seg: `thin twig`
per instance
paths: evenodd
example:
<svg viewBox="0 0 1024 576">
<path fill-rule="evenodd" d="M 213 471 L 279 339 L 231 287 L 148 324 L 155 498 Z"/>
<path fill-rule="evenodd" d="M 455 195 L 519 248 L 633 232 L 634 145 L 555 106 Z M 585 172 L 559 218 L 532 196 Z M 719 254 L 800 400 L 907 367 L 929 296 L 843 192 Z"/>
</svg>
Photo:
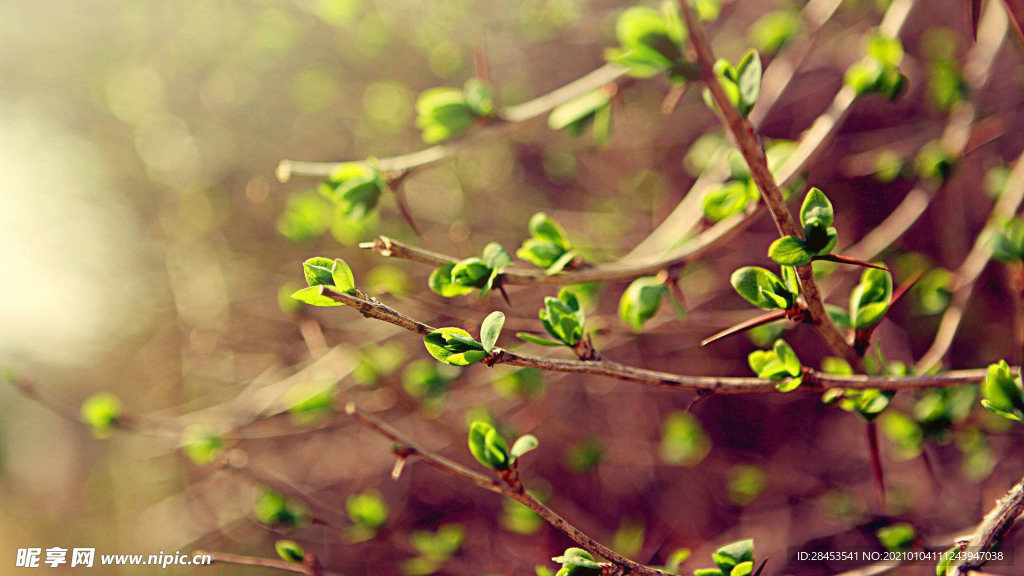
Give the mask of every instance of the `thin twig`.
<svg viewBox="0 0 1024 576">
<path fill-rule="evenodd" d="M 915 365 L 915 372 L 925 372 L 940 363 L 952 344 L 955 335 L 963 318 L 976 281 L 992 257 L 991 237 L 1006 219 L 1011 218 L 1024 200 L 1024 153 L 1017 160 L 1001 195 L 992 210 L 987 223 L 976 239 L 973 247 L 956 272 L 954 278 L 954 290 L 951 302 L 943 315 L 932 345 Z"/>
<path fill-rule="evenodd" d="M 733 106 L 714 72 L 715 57 L 703 27 L 690 0 L 685 0 L 681 4 L 691 43 L 694 47 L 704 83 L 708 88 L 720 112 L 720 118 L 733 137 L 748 166 L 752 178 L 756 183 L 781 235 L 803 237 L 768 166 L 764 150 L 752 126 Z M 864 372 L 863 360 L 850 345 L 846 338 L 830 319 L 814 278 L 812 266 L 808 264 L 796 268 L 803 294 L 806 301 L 811 321 L 833 350 L 841 356 L 858 372 Z"/>
<path fill-rule="evenodd" d="M 400 156 L 376 159 L 375 164 L 381 171 L 395 177 L 414 169 L 452 159 L 462 152 L 476 148 L 483 143 L 492 141 L 507 134 L 519 124 L 545 114 L 560 105 L 609 83 L 614 82 L 625 75 L 626 69 L 616 64 L 609 63 L 570 83 L 530 101 L 501 109 L 498 114 L 498 120 L 469 134 L 458 140 L 441 144 Z M 285 159 L 279 163 L 276 174 L 280 181 L 286 182 L 293 176 L 324 178 L 344 162 L 305 162 Z"/>
<path fill-rule="evenodd" d="M 978 554 L 988 552 L 999 542 L 1015 521 L 1024 511 L 1024 480 L 1021 480 L 1006 494 L 986 516 L 968 543 L 961 561 L 953 566 L 948 573 L 951 576 L 962 576 L 983 565 L 986 561 Z"/>
<path fill-rule="evenodd" d="M 528 507 L 550 524 L 583 548 L 610 561 L 615 566 L 605 570 L 605 574 L 635 574 L 643 576 L 666 576 L 664 572 L 637 563 L 613 551 L 587 535 L 571 524 L 531 495 L 525 489 L 519 480 L 503 481 L 486 477 L 432 452 L 420 446 L 375 417 L 360 410 L 350 402 L 346 407 L 346 412 L 358 422 L 397 444 L 393 450 L 400 459 L 418 458 L 443 472 L 463 481 L 484 489 L 513 499 Z"/>
<path fill-rule="evenodd" d="M 536 356 L 495 347 L 491 353 L 479 363 L 488 365 L 503 364 L 513 366 L 534 368 L 547 371 L 596 375 L 657 387 L 722 394 L 777 393 L 775 381 L 760 378 L 700 376 L 682 375 L 656 371 L 626 365 L 603 358 L 595 361 L 567 360 Z M 904 390 L 976 384 L 985 378 L 986 369 L 965 370 L 903 377 L 854 375 L 850 376 L 828 374 L 805 368 L 804 383 L 797 390 L 805 392 L 820 392 L 831 388 Z M 422 335 L 434 332 L 435 328 L 405 315 L 374 299 L 336 291 L 327 286 L 321 286 L 322 294 L 358 310 L 364 316 L 387 322 Z"/>
</svg>

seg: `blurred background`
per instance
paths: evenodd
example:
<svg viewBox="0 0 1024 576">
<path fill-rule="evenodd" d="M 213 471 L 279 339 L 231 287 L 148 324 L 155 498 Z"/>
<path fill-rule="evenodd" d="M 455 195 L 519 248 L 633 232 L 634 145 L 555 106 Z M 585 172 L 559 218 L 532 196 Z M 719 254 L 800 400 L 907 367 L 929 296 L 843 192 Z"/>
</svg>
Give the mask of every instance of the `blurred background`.
<svg viewBox="0 0 1024 576">
<path fill-rule="evenodd" d="M 526 238 L 529 215 L 544 210 L 560 222 L 588 262 L 613 261 L 639 244 L 681 201 L 711 154 L 693 143 L 720 128 L 695 89 L 667 117 L 658 110 L 670 86 L 662 79 L 620 81 L 607 145 L 549 130 L 539 118 L 511 135 L 405 177 L 401 187 L 421 236 L 404 221 L 391 195 L 363 221 L 350 220 L 316 192 L 316 179 L 276 180 L 279 159 L 329 161 L 383 157 L 424 148 L 414 124 L 416 94 L 430 87 L 463 85 L 483 55 L 500 104 L 520 104 L 600 67 L 624 4 L 594 0 L 281 0 L 166 2 L 7 0 L 0 24 L 0 270 L 0 365 L 30 381 L 40 400 L 0 387 L 0 565 L 13 566 L 18 547 L 95 547 L 98 554 L 217 551 L 273 558 L 276 540 L 295 539 L 339 574 L 530 574 L 571 543 L 529 512 L 414 462 L 392 483 L 389 443 L 329 410 L 352 401 L 444 455 L 476 468 L 464 444 L 467 419 L 489 417 L 508 432 L 536 434 L 541 447 L 522 460 L 526 486 L 581 529 L 642 563 L 665 565 L 679 548 L 693 550 L 681 573 L 712 565 L 710 551 L 736 539 L 755 538 L 757 558 L 770 554 L 767 574 L 832 574 L 841 568 L 790 564 L 786 547 L 826 550 L 841 544 L 881 547 L 877 530 L 899 523 L 913 525 L 918 544 L 945 545 L 970 529 L 1021 474 L 1020 432 L 980 408 L 973 390 L 899 394 L 880 421 L 888 499 L 879 507 L 872 486 L 864 419 L 808 394 L 705 398 L 600 378 L 436 364 L 417 336 L 343 309 L 298 309 L 286 297 L 302 283 L 301 261 L 312 256 L 342 257 L 355 271 L 357 286 L 424 322 L 470 329 L 492 309 L 510 316 L 500 346 L 513 346 L 515 330 L 540 330 L 535 312 L 554 289 L 511 288 L 509 306 L 498 295 L 444 299 L 426 290 L 427 267 L 362 251 L 355 244 L 383 234 L 463 259 L 496 240 L 512 251 Z M 900 283 L 917 270 L 940 271 L 896 308 L 878 332 L 887 359 L 911 364 L 929 347 L 950 293 L 950 279 L 985 222 L 1008 164 L 1023 149 L 1020 48 L 1012 38 L 999 49 L 985 90 L 963 94 L 962 59 L 972 46 L 969 13 L 961 0 L 916 2 L 903 33 L 908 94 L 893 104 L 878 96 L 861 100 L 807 175 L 835 204 L 842 243 L 851 244 L 878 224 L 918 182 L 914 157 L 942 132 L 959 99 L 974 101 L 981 130 L 918 222 L 882 255 Z M 778 335 L 767 329 L 700 349 L 699 340 L 755 313 L 727 284 L 732 269 L 762 264 L 776 228 L 763 214 L 748 231 L 684 270 L 682 286 L 690 314 L 680 322 L 666 305 L 638 336 L 615 316 L 624 281 L 588 288 L 589 324 L 600 352 L 614 360 L 679 373 L 748 376 L 747 353 Z M 799 51 L 787 55 L 799 71 L 761 126 L 768 138 L 795 139 L 828 107 L 848 66 L 860 58 L 864 33 L 880 21 L 886 2 L 845 1 L 813 40 L 804 36 L 798 0 L 727 2 L 711 30 L 717 53 L 735 61 L 755 41 L 769 63 L 772 44 L 751 32 L 766 13 L 788 14 Z M 1016 364 L 1010 274 L 994 263 L 982 273 L 945 366 L 982 367 L 1003 357 Z M 76 420 L 81 401 L 102 390 L 121 398 L 127 429 L 100 440 Z M 806 365 L 816 366 L 828 352 L 814 332 L 797 328 L 786 335 Z M 219 565 L 203 569 L 169 568 L 167 574 L 264 574 L 266 569 Z M 861 271 L 847 268 L 834 273 L 835 302 L 842 303 Z M 327 411 L 284 412 L 316 397 L 328 404 Z M 106 568 L 104 574 L 151 574 L 157 567 Z M 928 566 L 898 573 L 935 573 Z"/>
</svg>

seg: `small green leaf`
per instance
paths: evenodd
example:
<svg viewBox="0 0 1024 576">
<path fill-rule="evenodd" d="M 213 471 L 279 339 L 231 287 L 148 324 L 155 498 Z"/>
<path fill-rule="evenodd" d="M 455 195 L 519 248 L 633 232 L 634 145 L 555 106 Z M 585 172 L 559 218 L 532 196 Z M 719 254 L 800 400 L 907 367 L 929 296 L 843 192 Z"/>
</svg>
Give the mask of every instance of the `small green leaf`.
<svg viewBox="0 0 1024 576">
<path fill-rule="evenodd" d="M 505 321 L 505 314 L 499 311 L 494 311 L 486 317 L 481 326 L 481 343 L 484 349 L 488 354 L 492 351 L 499 336 Z"/>
<path fill-rule="evenodd" d="M 750 180 L 733 180 L 720 186 L 711 188 L 703 200 L 702 205 L 704 216 L 712 221 L 717 222 L 742 211 L 750 204 L 757 201 L 759 197 L 756 187 Z M 752 188 L 757 194 L 751 195 Z"/>
<path fill-rule="evenodd" d="M 217 459 L 226 449 L 223 439 L 220 434 L 205 424 L 192 424 L 182 432 L 181 449 L 195 464 L 202 466 L 208 465 Z"/>
<path fill-rule="evenodd" d="M 541 337 L 529 333 L 521 332 L 516 333 L 516 337 L 530 343 L 552 347 L 564 346 L 565 344 L 562 342 Z"/>
<path fill-rule="evenodd" d="M 429 353 L 439 361 L 456 366 L 464 366 L 476 363 L 484 359 L 488 355 L 481 344 L 472 339 L 468 332 L 459 328 L 449 327 L 439 329 L 424 337 L 424 343 Z"/>
<path fill-rule="evenodd" d="M 692 467 L 700 463 L 711 451 L 711 440 L 701 425 L 699 420 L 691 413 L 679 411 L 673 411 L 663 420 L 661 428 L 661 442 L 659 448 L 659 454 L 662 460 L 669 464 Z"/>
<path fill-rule="evenodd" d="M 333 274 L 333 270 L 336 262 L 328 258 L 320 257 L 315 257 L 306 260 L 302 263 L 305 278 L 309 286 L 313 287 L 321 285 L 334 285 Z"/>
<path fill-rule="evenodd" d="M 275 542 L 275 549 L 278 555 L 287 562 L 296 563 L 301 563 L 305 557 L 305 550 L 295 542 L 290 540 L 279 540 Z"/>
<path fill-rule="evenodd" d="M 464 84 L 463 92 L 466 104 L 478 116 L 485 117 L 493 115 L 495 111 L 495 105 L 493 95 L 493 89 L 489 83 L 479 78 L 472 78 Z"/>
<path fill-rule="evenodd" d="M 319 287 L 310 286 L 299 290 L 291 294 L 291 298 L 304 303 L 314 306 L 322 307 L 341 306 L 344 304 L 322 294 Z"/>
<path fill-rule="evenodd" d="M 485 246 L 482 253 L 482 261 L 488 268 L 494 271 L 499 271 L 513 263 L 513 258 L 499 243 L 493 242 Z"/>
<path fill-rule="evenodd" d="M 81 406 L 81 417 L 83 422 L 91 427 L 93 435 L 97 438 L 107 438 L 111 436 L 121 417 L 122 411 L 122 403 L 118 397 L 108 392 L 99 392 L 88 397 Z"/>
<path fill-rule="evenodd" d="M 576 257 L 576 253 L 571 250 L 564 253 L 548 267 L 546 268 L 545 273 L 546 276 L 556 275 L 565 269 L 564 268 L 574 261 Z"/>
<path fill-rule="evenodd" d="M 750 266 L 738 269 L 731 276 L 730 281 L 737 293 L 749 302 L 760 308 L 769 310 L 778 309 L 788 309 L 795 305 L 796 295 L 789 291 L 781 279 L 766 269 L 759 267 Z"/>
<path fill-rule="evenodd" d="M 655 277 L 640 277 L 633 281 L 622 295 L 619 305 L 619 315 L 621 320 L 632 328 L 636 333 L 641 331 L 643 323 L 653 317 L 660 307 L 662 299 L 667 293 L 668 289 L 662 281 Z"/>
<path fill-rule="evenodd" d="M 538 447 L 539 443 L 535 436 L 528 434 L 518 438 L 513 444 L 510 454 L 512 460 L 516 460 L 526 453 Z"/>
<path fill-rule="evenodd" d="M 739 90 L 739 109 L 745 117 L 755 104 L 761 87 L 762 68 L 760 58 L 756 50 L 750 50 L 742 58 L 736 69 L 737 76 L 736 83 Z"/>
<path fill-rule="evenodd" d="M 864 271 L 860 282 L 851 293 L 850 300 L 850 320 L 853 327 L 858 330 L 864 330 L 878 323 L 888 311 L 892 294 L 892 277 L 887 271 L 872 268 Z"/>
<path fill-rule="evenodd" d="M 833 206 L 826 196 L 820 189 L 812 187 L 805 197 L 800 213 L 800 219 L 801 223 L 805 228 L 811 226 L 818 226 L 826 229 L 833 225 L 834 215 Z"/>
<path fill-rule="evenodd" d="M 768 255 L 772 260 L 781 265 L 794 267 L 809 264 L 816 253 L 808 250 L 806 241 L 794 236 L 784 236 L 774 241 L 769 248 Z"/>
<path fill-rule="evenodd" d="M 561 130 L 575 123 L 580 122 L 588 118 L 593 118 L 594 113 L 609 104 L 611 96 L 607 90 L 600 88 L 577 97 L 554 108 L 548 118 L 548 125 L 553 130 Z"/>
<path fill-rule="evenodd" d="M 885 548 L 890 551 L 904 551 L 909 549 L 917 538 L 916 531 L 912 525 L 908 523 L 896 523 L 889 526 L 883 527 L 876 532 L 876 536 Z"/>
<path fill-rule="evenodd" d="M 434 292 L 444 297 L 455 297 L 471 293 L 475 290 L 473 286 L 463 286 L 452 283 L 452 271 L 456 264 L 450 263 L 439 267 L 432 272 L 428 280 L 428 287 Z"/>
<path fill-rule="evenodd" d="M 346 262 L 340 259 L 334 259 L 331 271 L 333 284 L 339 291 L 344 292 L 351 290 L 355 287 L 353 274 L 351 269 Z"/>
<path fill-rule="evenodd" d="M 753 562 L 754 541 L 750 539 L 745 539 L 731 543 L 719 548 L 713 555 L 716 565 L 724 572 L 730 573 L 734 567 L 744 562 Z"/>
<path fill-rule="evenodd" d="M 1018 379 L 1013 377 L 1011 370 L 1005 360 L 1001 360 L 1000 362 L 989 366 L 985 379 L 981 387 L 983 397 L 982 404 L 988 409 L 1002 416 L 1018 420 L 1024 419 L 1024 392 Z"/>
<path fill-rule="evenodd" d="M 389 512 L 389 508 L 379 491 L 369 489 L 357 494 L 353 494 L 346 499 L 346 511 L 351 521 L 357 525 L 372 530 L 377 530 L 387 519 Z"/>
<path fill-rule="evenodd" d="M 505 441 L 490 423 L 482 421 L 476 421 L 471 424 L 469 435 L 469 448 L 474 457 L 483 465 L 498 471 L 508 469 L 510 461 L 507 445 Z"/>
<path fill-rule="evenodd" d="M 566 567 L 570 566 L 579 567 L 592 570 L 601 570 L 601 566 L 595 561 L 593 556 L 585 550 L 578 548 L 568 548 L 562 556 L 554 557 L 551 560 Z"/>
<path fill-rule="evenodd" d="M 292 527 L 308 523 L 309 515 L 307 508 L 302 503 L 287 497 L 273 490 L 267 489 L 262 494 L 254 506 L 254 514 L 257 520 L 266 525 L 273 526 Z"/>
</svg>

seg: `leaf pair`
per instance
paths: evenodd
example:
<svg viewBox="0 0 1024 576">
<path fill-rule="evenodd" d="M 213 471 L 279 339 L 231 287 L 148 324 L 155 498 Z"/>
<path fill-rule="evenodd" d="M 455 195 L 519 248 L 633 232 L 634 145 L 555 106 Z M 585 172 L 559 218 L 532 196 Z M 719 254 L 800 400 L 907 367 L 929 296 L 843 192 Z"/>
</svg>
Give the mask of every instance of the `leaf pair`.
<svg viewBox="0 0 1024 576">
<path fill-rule="evenodd" d="M 674 84 L 682 84 L 697 77 L 698 73 L 696 66 L 683 59 L 682 44 L 687 35 L 676 4 L 672 2 L 665 2 L 660 12 L 651 8 L 635 7 L 628 9 L 620 15 L 616 25 L 616 35 L 621 47 L 606 49 L 605 60 L 625 66 L 632 77 L 645 78 L 666 72 Z"/>
<path fill-rule="evenodd" d="M 584 94 L 554 108 L 548 118 L 548 125 L 553 130 L 565 130 L 574 137 L 581 136 L 588 126 L 592 126 L 595 139 L 598 145 L 603 145 L 607 143 L 610 132 L 611 110 L 611 100 L 615 93 L 616 89 L 614 84 Z"/>
<path fill-rule="evenodd" d="M 1005 222 L 994 236 L 991 242 L 994 257 L 1003 262 L 1024 262 L 1024 219 L 1016 219 Z"/>
<path fill-rule="evenodd" d="M 428 89 L 419 95 L 415 107 L 417 114 L 416 125 L 421 131 L 423 141 L 429 145 L 458 136 L 476 124 L 479 119 L 494 116 L 495 106 L 492 89 L 486 81 L 475 78 L 467 81 L 462 90 L 446 87 Z"/>
<path fill-rule="evenodd" d="M 797 306 L 797 299 L 799 292 L 799 283 L 794 269 L 787 266 L 782 267 L 782 279 L 764 268 L 753 266 L 749 266 L 738 269 L 731 275 L 730 282 L 739 295 L 757 307 L 768 310 L 791 310 Z"/>
<path fill-rule="evenodd" d="M 884 36 L 877 30 L 869 35 L 865 56 L 858 62 L 849 67 L 844 78 L 844 84 L 854 89 L 858 96 L 870 93 L 878 93 L 894 101 L 906 90 L 907 78 L 898 70 L 904 55 L 902 45 L 898 39 Z"/>
<path fill-rule="evenodd" d="M 515 461 L 524 454 L 536 448 L 538 444 L 536 437 L 528 434 L 520 437 L 514 442 L 510 451 L 505 440 L 491 424 L 485 421 L 479 420 L 473 422 L 470 428 L 468 438 L 468 445 L 471 452 L 478 462 L 487 467 L 499 471 L 507 470 L 514 465 Z"/>
<path fill-rule="evenodd" d="M 493 350 L 505 321 L 505 314 L 499 311 L 495 311 L 488 315 L 481 325 L 481 342 L 474 340 L 468 332 L 460 328 L 451 327 L 441 328 L 432 332 L 424 337 L 424 343 L 427 350 L 436 360 L 455 366 L 464 366 L 474 364 L 483 360 Z"/>
<path fill-rule="evenodd" d="M 571 547 L 565 550 L 562 556 L 554 557 L 551 560 L 563 566 L 554 576 L 600 576 L 602 573 L 602 568 L 590 553 L 580 548 Z"/>
<path fill-rule="evenodd" d="M 753 571 L 753 558 L 754 544 L 753 540 L 747 539 L 728 544 L 718 549 L 711 555 L 716 567 L 694 570 L 694 576 L 749 576 Z"/>
<path fill-rule="evenodd" d="M 800 213 L 800 220 L 803 227 L 804 238 L 793 236 L 784 236 L 771 244 L 768 254 L 773 261 L 784 266 L 802 266 L 821 256 L 828 255 L 836 245 L 838 238 L 838 233 L 832 225 L 834 218 L 833 206 L 822 191 L 812 187 L 805 197 Z"/>
<path fill-rule="evenodd" d="M 775 340 L 772 350 L 756 350 L 748 355 L 748 364 L 758 377 L 780 382 L 775 387 L 782 392 L 788 392 L 794 390 L 802 383 L 803 375 L 803 366 L 791 347 L 783 339 Z"/>
<path fill-rule="evenodd" d="M 368 163 L 362 162 L 351 162 L 342 164 L 333 170 L 326 180 L 320 183 L 318 187 L 318 192 L 339 207 L 346 217 L 352 220 L 361 220 L 375 208 L 382 194 L 390 189 L 385 179 L 377 168 Z"/>
<path fill-rule="evenodd" d="M 108 392 L 100 392 L 90 396 L 83 402 L 80 411 L 82 421 L 90 427 L 94 436 L 101 439 L 110 437 L 120 421 L 122 413 L 122 403 L 118 397 Z"/>
<path fill-rule="evenodd" d="M 576 254 L 566 236 L 565 232 L 561 226 L 543 211 L 533 214 L 529 222 L 529 229 L 531 237 L 523 242 L 522 246 L 516 251 L 516 256 L 544 269 L 546 275 L 553 275 L 559 273 L 576 258 Z"/>
<path fill-rule="evenodd" d="M 354 277 L 351 269 L 346 262 L 340 259 L 333 260 L 323 257 L 314 257 L 303 262 L 303 270 L 308 287 L 292 293 L 291 298 L 314 306 L 327 307 L 344 305 L 326 296 L 321 294 L 319 286 L 325 285 L 334 287 L 338 292 L 352 293 L 354 289 Z"/>
<path fill-rule="evenodd" d="M 1008 365 L 1004 359 L 998 363 L 990 365 L 982 386 L 983 399 L 981 403 L 987 409 L 1005 418 L 1018 421 L 1024 421 L 1024 393 L 1020 377 L 1014 378 Z"/>
<path fill-rule="evenodd" d="M 557 298 L 547 296 L 544 301 L 544 306 L 539 312 L 539 317 L 546 330 L 555 340 L 551 340 L 528 333 L 517 333 L 518 338 L 531 343 L 547 346 L 558 346 L 563 345 L 574 349 L 584 336 L 584 329 L 585 315 L 575 294 L 569 288 L 563 288 L 559 293 Z"/>
<path fill-rule="evenodd" d="M 746 53 L 734 67 L 728 60 L 719 59 L 714 66 L 714 71 L 732 106 L 746 119 L 755 104 L 761 87 L 762 69 L 760 57 L 756 50 L 751 49 Z M 710 109 L 718 110 L 710 91 L 707 87 L 704 91 L 704 99 Z"/>
<path fill-rule="evenodd" d="M 480 289 L 480 297 L 484 296 L 494 287 L 502 270 L 513 263 L 512 257 L 499 243 L 493 242 L 486 245 L 481 256 L 468 258 L 458 262 L 443 265 L 433 271 L 428 280 L 428 285 L 433 292 L 445 297 L 453 297 L 471 293 L 476 289 Z"/>
<path fill-rule="evenodd" d="M 873 268 L 867 270 L 862 274 L 860 282 L 853 290 L 850 297 L 850 309 L 848 313 L 840 307 L 831 305 L 826 306 L 834 323 L 841 328 L 852 329 L 860 333 L 869 330 L 878 324 L 887 314 L 891 306 L 893 293 L 892 276 L 885 270 Z"/>
</svg>

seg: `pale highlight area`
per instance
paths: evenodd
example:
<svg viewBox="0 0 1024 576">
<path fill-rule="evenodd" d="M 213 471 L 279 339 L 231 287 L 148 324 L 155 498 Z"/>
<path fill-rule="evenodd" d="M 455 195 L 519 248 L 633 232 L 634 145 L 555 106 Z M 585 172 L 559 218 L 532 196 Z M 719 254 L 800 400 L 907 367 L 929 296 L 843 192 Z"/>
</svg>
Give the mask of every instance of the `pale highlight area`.
<svg viewBox="0 0 1024 576">
<path fill-rule="evenodd" d="M 0 267 L 0 363 L 47 362 L 82 364 L 91 362 L 93 356 L 117 344 L 120 327 L 132 308 L 130 265 L 135 258 L 137 230 L 134 217 L 115 192 L 104 185 L 106 176 L 101 157 L 90 143 L 58 129 L 59 122 L 29 108 L 13 106 L 0 120 Z"/>
</svg>

